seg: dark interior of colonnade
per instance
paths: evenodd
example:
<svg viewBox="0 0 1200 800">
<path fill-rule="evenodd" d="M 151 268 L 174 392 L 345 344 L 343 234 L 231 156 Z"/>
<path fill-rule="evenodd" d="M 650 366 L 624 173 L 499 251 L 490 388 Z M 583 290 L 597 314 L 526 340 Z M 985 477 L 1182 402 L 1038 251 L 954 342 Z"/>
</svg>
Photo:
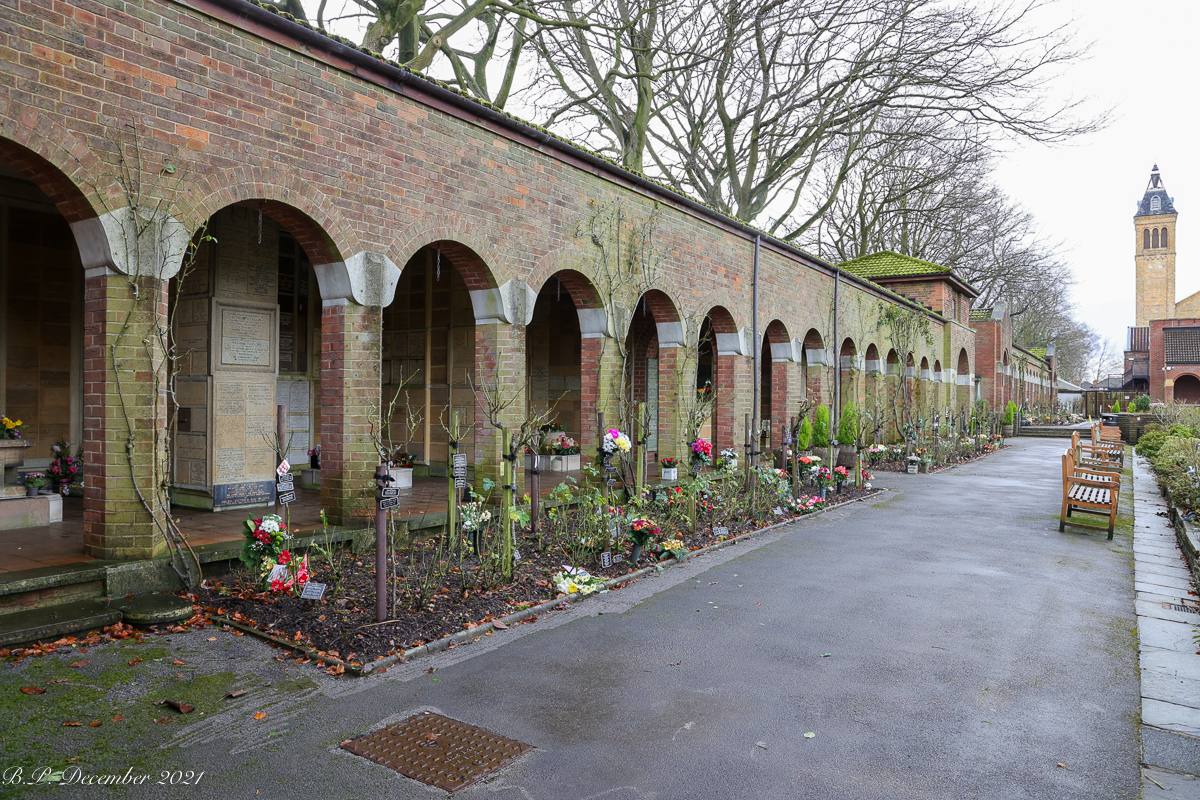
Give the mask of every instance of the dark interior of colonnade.
<svg viewBox="0 0 1200 800">
<path fill-rule="evenodd" d="M 698 393 L 716 393 L 718 385 L 718 364 L 715 334 L 711 318 L 706 316 L 701 324 L 698 341 L 698 351 L 695 388 Z M 714 396 L 712 412 L 700 430 L 700 437 L 716 444 L 717 416 L 718 398 Z"/>
<path fill-rule="evenodd" d="M 1175 401 L 1187 403 L 1200 403 L 1200 379 L 1192 375 L 1184 375 L 1175 379 L 1173 391 Z"/>
<path fill-rule="evenodd" d="M 473 423 L 475 400 L 471 387 L 475 374 L 475 316 L 469 290 L 459 270 L 438 248 L 431 246 L 420 249 L 403 268 L 393 302 L 383 312 L 382 408 L 390 410 L 390 423 L 384 434 L 384 446 L 407 451 L 433 475 L 446 475 L 449 453 L 449 436 L 443 425 L 449 423 L 451 414 L 456 410 L 464 427 Z M 468 466 L 474 463 L 474 441 L 469 436 L 459 445 L 459 452 L 466 455 Z"/>
<path fill-rule="evenodd" d="M 548 422 L 562 426 L 566 434 L 577 442 L 582 442 L 581 412 L 582 342 L 578 312 L 570 291 L 558 277 L 552 277 L 542 288 L 537 298 L 532 319 L 526 330 L 526 363 L 527 401 L 530 411 L 536 413 L 548 412 Z M 595 370 L 599 365 L 589 365 Z"/>
</svg>

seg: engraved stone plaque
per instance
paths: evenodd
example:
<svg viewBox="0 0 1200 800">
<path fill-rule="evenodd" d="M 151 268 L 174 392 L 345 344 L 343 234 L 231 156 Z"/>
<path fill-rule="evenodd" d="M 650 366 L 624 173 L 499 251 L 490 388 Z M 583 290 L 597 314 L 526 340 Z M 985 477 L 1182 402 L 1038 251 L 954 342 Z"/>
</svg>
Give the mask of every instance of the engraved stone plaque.
<svg viewBox="0 0 1200 800">
<path fill-rule="evenodd" d="M 271 352 L 272 336 L 272 315 L 270 311 L 239 308 L 221 308 L 221 341 L 220 345 L 221 361 L 222 365 L 261 367 L 265 369 L 270 368 L 272 364 Z"/>
<path fill-rule="evenodd" d="M 214 385 L 214 414 L 221 416 L 243 416 L 246 412 L 246 388 L 244 384 L 223 382 Z"/>
<path fill-rule="evenodd" d="M 246 454 L 244 448 L 214 448 L 215 476 L 217 483 L 229 483 L 244 477 L 246 469 Z"/>
</svg>

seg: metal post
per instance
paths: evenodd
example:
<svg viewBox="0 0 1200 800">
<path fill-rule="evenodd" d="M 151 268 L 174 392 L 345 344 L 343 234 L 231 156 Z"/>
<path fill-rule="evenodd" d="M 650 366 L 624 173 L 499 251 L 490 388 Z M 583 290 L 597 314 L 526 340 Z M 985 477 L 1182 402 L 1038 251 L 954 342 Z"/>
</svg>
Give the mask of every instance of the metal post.
<svg viewBox="0 0 1200 800">
<path fill-rule="evenodd" d="M 380 507 L 380 502 L 383 498 L 381 490 L 387 486 L 392 480 L 386 463 L 380 463 L 377 467 L 375 473 L 377 508 L 375 526 L 376 539 L 375 558 L 376 580 L 376 622 L 384 622 L 387 618 L 387 571 L 386 567 L 387 555 L 387 510 Z"/>
<path fill-rule="evenodd" d="M 458 498 L 457 479 L 455 475 L 455 458 L 458 448 L 457 436 L 459 435 L 459 412 L 451 411 L 451 420 L 449 450 L 447 530 L 448 541 L 451 546 L 455 546 L 455 537 L 457 529 L 457 510 Z"/>
<path fill-rule="evenodd" d="M 285 451 L 287 446 L 286 433 L 286 426 L 288 407 L 286 404 L 278 404 L 276 426 L 277 445 L 276 449 L 277 453 L 276 464 L 278 467 L 285 459 Z M 281 514 L 284 510 L 284 505 L 278 501 L 279 495 L 276 491 L 276 512 Z"/>
<path fill-rule="evenodd" d="M 502 543 L 501 552 L 504 558 L 504 562 L 502 566 L 505 578 L 511 578 L 513 571 L 513 551 L 514 547 L 512 517 L 513 489 L 515 485 L 515 458 L 511 450 L 511 431 L 502 428 L 502 442 L 504 461 L 503 473 L 504 481 L 502 498 L 504 504 L 501 515 L 502 525 Z"/>
<path fill-rule="evenodd" d="M 752 381 L 752 404 L 751 413 L 753 418 L 757 420 L 760 410 L 760 386 L 761 374 L 760 365 L 761 345 L 758 332 L 759 304 L 759 259 L 761 235 L 757 233 L 754 240 L 752 292 L 752 368 L 753 372 Z M 749 448 L 747 446 L 747 469 L 752 459 Z"/>
<path fill-rule="evenodd" d="M 597 412 L 598 437 L 597 441 L 599 465 L 599 472 L 603 475 L 602 482 L 603 487 L 602 492 L 606 506 L 608 505 L 610 494 L 610 490 L 607 481 L 608 478 L 604 462 L 605 454 L 603 447 L 603 442 L 606 431 L 605 418 L 604 412 Z"/>
<path fill-rule="evenodd" d="M 647 450 L 642 449 L 641 443 L 645 434 L 644 419 L 645 403 L 638 403 L 636 407 L 636 415 L 634 436 L 635 458 L 635 496 L 633 502 L 637 505 L 641 505 L 646 464 L 645 457 Z"/>
</svg>

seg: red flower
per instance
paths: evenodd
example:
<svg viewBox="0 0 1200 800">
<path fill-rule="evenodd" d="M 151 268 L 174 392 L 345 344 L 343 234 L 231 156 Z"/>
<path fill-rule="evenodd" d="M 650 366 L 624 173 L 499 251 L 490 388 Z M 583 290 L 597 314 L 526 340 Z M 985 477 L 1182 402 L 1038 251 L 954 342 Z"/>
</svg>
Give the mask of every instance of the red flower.
<svg viewBox="0 0 1200 800">
<path fill-rule="evenodd" d="M 291 555 L 289 551 L 285 550 L 280 552 L 278 560 L 278 564 L 288 564 L 291 559 Z"/>
</svg>

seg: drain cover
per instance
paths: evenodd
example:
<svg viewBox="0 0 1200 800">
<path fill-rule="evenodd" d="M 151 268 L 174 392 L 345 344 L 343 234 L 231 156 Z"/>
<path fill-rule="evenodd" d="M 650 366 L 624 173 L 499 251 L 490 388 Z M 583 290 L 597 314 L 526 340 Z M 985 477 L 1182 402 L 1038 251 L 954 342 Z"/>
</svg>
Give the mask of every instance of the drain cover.
<svg viewBox="0 0 1200 800">
<path fill-rule="evenodd" d="M 394 725 L 344 743 L 343 748 L 426 784 L 454 793 L 476 782 L 514 761 L 534 747 L 431 712 L 423 712 Z"/>
</svg>

